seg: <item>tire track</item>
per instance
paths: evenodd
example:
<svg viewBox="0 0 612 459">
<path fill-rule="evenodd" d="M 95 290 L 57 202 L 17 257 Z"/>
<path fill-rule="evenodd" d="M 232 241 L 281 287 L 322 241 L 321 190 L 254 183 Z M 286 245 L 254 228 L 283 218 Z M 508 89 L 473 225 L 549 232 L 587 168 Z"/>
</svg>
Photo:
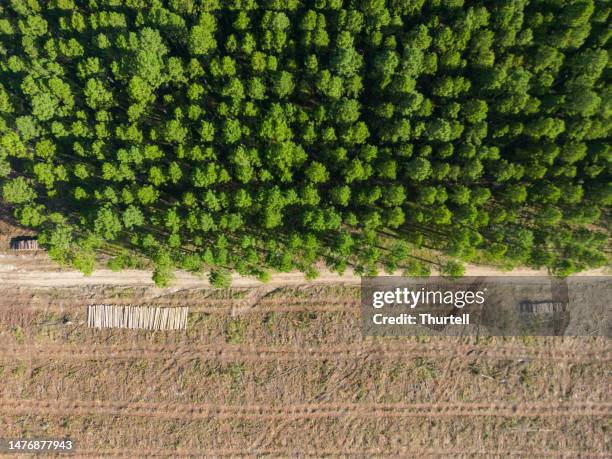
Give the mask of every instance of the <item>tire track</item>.
<svg viewBox="0 0 612 459">
<path fill-rule="evenodd" d="M 522 450 L 518 449 L 508 450 L 477 450 L 412 448 L 408 447 L 400 447 L 385 449 L 380 448 L 358 449 L 333 449 L 299 448 L 299 457 L 313 457 L 317 458 L 330 457 L 345 457 L 349 456 L 360 457 L 440 457 L 444 458 L 455 457 L 472 457 L 501 458 L 513 457 L 546 458 L 610 458 L 606 453 L 580 450 Z M 111 449 L 107 450 L 85 449 L 79 449 L 70 457 L 154 457 L 247 457 L 296 457 L 296 449 L 286 448 L 242 449 L 214 449 L 210 448 L 204 449 L 183 448 L 172 450 L 133 448 L 135 449 Z"/>
<path fill-rule="evenodd" d="M 130 301 L 106 297 L 97 299 L 87 298 L 77 304 L 73 299 L 65 303 L 61 301 L 47 302 L 29 302 L 27 306 L 33 310 L 37 310 L 57 312 L 76 311 L 84 310 L 88 304 L 99 303 L 121 305 L 186 306 L 190 308 L 190 313 L 209 314 L 223 314 L 230 315 L 235 307 L 246 301 L 242 299 L 231 300 L 223 299 L 218 300 L 196 301 L 183 300 L 177 301 L 162 301 L 158 300 L 146 301 Z M 303 301 L 291 298 L 287 299 L 261 300 L 250 306 L 244 308 L 245 312 L 268 313 L 273 312 L 282 313 L 315 312 L 360 312 L 360 299 L 340 299 L 336 298 L 324 299 L 312 299 Z M 2 302 L 9 304 L 21 304 L 24 300 L 12 300 L 4 296 Z"/>
<path fill-rule="evenodd" d="M 10 345 L 0 349 L 0 360 L 67 360 L 74 361 L 99 360 L 170 359 L 179 354 L 178 361 L 200 358 L 208 360 L 257 362 L 266 361 L 298 361 L 351 360 L 365 356 L 381 359 L 410 359 L 416 357 L 465 359 L 488 358 L 502 360 L 537 360 L 576 363 L 608 363 L 612 361 L 612 348 L 598 350 L 591 352 L 581 352 L 564 349 L 538 348 L 515 346 L 497 346 L 488 348 L 481 345 L 460 344 L 456 345 L 430 345 L 413 343 L 392 345 L 347 345 L 311 347 L 283 346 L 250 346 L 238 345 L 204 346 L 172 345 L 95 345 L 90 347 L 66 345 L 47 345 L 43 347 L 32 345 Z"/>
<path fill-rule="evenodd" d="M 376 404 L 332 403 L 298 404 L 286 406 L 254 405 L 184 404 L 141 402 L 83 401 L 15 399 L 0 399 L 0 411 L 6 415 L 27 415 L 40 414 L 58 416 L 115 416 L 183 420 L 227 419 L 264 420 L 314 419 L 351 417 L 364 418 L 400 418 L 423 417 L 439 418 L 448 417 L 578 417 L 609 417 L 612 413 L 612 403 L 574 402 L 558 402 L 554 401 L 522 403 L 417 403 L 413 404 L 401 403 Z"/>
</svg>

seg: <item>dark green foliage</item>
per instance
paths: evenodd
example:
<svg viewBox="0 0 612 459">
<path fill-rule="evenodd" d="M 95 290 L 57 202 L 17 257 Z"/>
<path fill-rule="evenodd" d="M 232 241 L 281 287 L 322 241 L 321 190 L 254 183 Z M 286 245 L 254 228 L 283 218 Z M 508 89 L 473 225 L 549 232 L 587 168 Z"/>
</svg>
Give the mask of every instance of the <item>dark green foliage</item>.
<svg viewBox="0 0 612 459">
<path fill-rule="evenodd" d="M 247 1 L 135 0 L 11 0 L 0 5 L 0 182 L 2 197 L 22 224 L 37 228 L 52 258 L 90 273 L 95 251 L 106 241 L 123 248 L 109 263 L 113 269 L 131 268 L 140 256 L 155 262 L 154 281 L 167 286 L 176 266 L 194 272 L 209 271 L 213 285 L 228 286 L 231 272 L 268 278 L 270 272 L 298 269 L 315 278 L 319 261 L 340 272 L 351 266 L 359 273 L 402 270 L 410 275 L 427 275 L 431 264 L 439 264 L 443 273 L 454 277 L 463 273 L 462 262 L 484 261 L 508 267 L 524 264 L 565 274 L 608 263 L 605 251 L 609 228 L 612 91 L 609 84 L 609 5 L 602 0 L 508 1 L 495 2 L 364 0 Z"/>
</svg>

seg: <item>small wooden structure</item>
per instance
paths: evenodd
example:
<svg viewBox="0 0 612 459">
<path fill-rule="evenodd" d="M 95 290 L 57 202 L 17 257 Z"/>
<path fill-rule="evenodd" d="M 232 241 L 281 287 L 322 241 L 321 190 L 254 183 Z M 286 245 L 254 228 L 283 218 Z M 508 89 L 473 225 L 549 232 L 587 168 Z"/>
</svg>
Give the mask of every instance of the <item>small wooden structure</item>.
<svg viewBox="0 0 612 459">
<path fill-rule="evenodd" d="M 15 250 L 24 251 L 28 251 L 39 250 L 39 246 L 37 238 L 22 237 L 17 238 L 13 238 L 10 243 L 11 249 Z"/>
<path fill-rule="evenodd" d="M 88 326 L 92 328 L 120 328 L 137 329 L 160 330 L 185 330 L 187 327 L 188 307 L 165 307 L 143 306 L 117 305 L 88 305 Z"/>
<path fill-rule="evenodd" d="M 562 302 L 546 301 L 533 302 L 525 301 L 520 303 L 519 309 L 519 313 L 524 314 L 547 314 L 565 312 L 567 311 L 567 303 Z"/>
<path fill-rule="evenodd" d="M 555 301 L 555 299 L 540 301 L 524 301 L 520 303 L 518 310 L 518 317 L 521 330 L 521 335 L 544 336 L 563 336 L 566 332 L 571 320 L 569 301 L 565 299 L 567 295 L 562 301 Z"/>
</svg>

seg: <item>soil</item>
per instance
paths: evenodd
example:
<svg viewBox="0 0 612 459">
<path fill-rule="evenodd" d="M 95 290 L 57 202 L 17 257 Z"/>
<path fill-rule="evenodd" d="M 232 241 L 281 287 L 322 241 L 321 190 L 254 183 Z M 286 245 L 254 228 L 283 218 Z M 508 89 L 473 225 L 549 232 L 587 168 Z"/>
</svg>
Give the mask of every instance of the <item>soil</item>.
<svg viewBox="0 0 612 459">
<path fill-rule="evenodd" d="M 359 278 L 349 273 L 342 277 L 325 272 L 314 282 L 306 282 L 300 273 L 280 274 L 264 285 L 253 279 L 236 277 L 230 289 L 212 289 L 205 280 L 180 272 L 172 288 L 156 289 L 146 271 L 113 272 L 99 269 L 90 277 L 56 267 L 43 253 L 14 253 L 0 250 L 0 433 L 3 438 L 72 438 L 77 446 L 75 457 L 319 457 L 530 457 L 610 457 L 609 431 L 612 406 L 608 385 L 612 360 L 612 348 L 607 338 L 366 337 L 360 333 Z M 94 303 L 178 305 L 190 306 L 187 331 L 97 330 L 86 327 L 86 305 Z M 504 273 L 486 268 L 468 267 L 467 275 L 529 275 L 537 272 L 523 270 Z"/>
</svg>

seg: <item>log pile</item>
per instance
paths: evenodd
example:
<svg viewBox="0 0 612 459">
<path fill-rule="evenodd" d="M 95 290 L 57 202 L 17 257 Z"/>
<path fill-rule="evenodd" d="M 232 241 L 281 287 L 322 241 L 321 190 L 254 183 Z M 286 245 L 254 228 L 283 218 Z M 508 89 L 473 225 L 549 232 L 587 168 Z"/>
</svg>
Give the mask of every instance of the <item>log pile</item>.
<svg viewBox="0 0 612 459">
<path fill-rule="evenodd" d="M 38 239 L 16 239 L 11 241 L 11 249 L 16 250 L 39 250 Z"/>
<path fill-rule="evenodd" d="M 163 307 L 141 306 L 119 305 L 88 305 L 88 326 L 92 328 L 121 328 L 136 329 L 159 330 L 185 330 L 187 326 L 188 307 Z"/>
</svg>

